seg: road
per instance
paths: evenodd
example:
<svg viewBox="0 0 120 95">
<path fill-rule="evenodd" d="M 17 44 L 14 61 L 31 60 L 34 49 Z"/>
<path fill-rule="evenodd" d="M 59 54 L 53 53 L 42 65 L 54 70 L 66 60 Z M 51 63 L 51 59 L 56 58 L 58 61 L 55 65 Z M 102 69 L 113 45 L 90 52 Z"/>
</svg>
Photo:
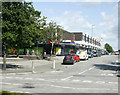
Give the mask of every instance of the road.
<svg viewBox="0 0 120 95">
<path fill-rule="evenodd" d="M 2 86 L 2 90 L 5 90 L 13 92 L 30 93 L 118 93 L 118 77 L 116 77 L 117 64 L 115 64 L 118 60 L 118 56 L 114 55 L 106 55 L 99 57 L 95 57 L 85 61 L 86 60 L 83 60 L 74 64 L 75 65 L 61 65 L 67 67 L 60 70 L 56 71 L 48 71 L 44 73 L 27 74 L 23 75 L 3 75 L 1 74 L 0 76 L 2 80 L 0 83 Z"/>
</svg>

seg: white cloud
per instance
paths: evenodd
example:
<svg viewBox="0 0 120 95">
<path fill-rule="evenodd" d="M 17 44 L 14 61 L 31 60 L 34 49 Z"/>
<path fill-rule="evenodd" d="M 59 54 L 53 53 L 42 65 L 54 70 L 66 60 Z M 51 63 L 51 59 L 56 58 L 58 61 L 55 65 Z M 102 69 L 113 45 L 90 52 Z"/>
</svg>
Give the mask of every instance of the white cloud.
<svg viewBox="0 0 120 95">
<path fill-rule="evenodd" d="M 65 12 L 58 17 L 54 17 L 50 20 L 55 20 L 53 21 L 57 22 L 58 25 L 64 26 L 64 29 L 70 31 L 75 31 L 78 30 L 78 27 L 80 31 L 81 28 L 86 29 L 91 29 L 92 25 L 91 27 L 92 23 L 91 25 L 89 21 L 88 23 L 87 17 L 88 18 L 87 16 L 83 16 L 82 12 L 80 11 L 63 11 Z M 75 29 L 76 27 L 76 30 Z"/>
<path fill-rule="evenodd" d="M 102 18 L 102 20 L 98 25 L 99 28 L 100 26 L 103 30 L 103 34 L 102 32 L 101 36 L 104 40 L 110 44 L 111 44 L 111 45 L 116 51 L 118 48 L 118 20 L 117 16 L 118 16 L 117 12 L 115 11 L 113 14 L 109 15 L 104 12 L 102 12 L 100 13 Z"/>
</svg>

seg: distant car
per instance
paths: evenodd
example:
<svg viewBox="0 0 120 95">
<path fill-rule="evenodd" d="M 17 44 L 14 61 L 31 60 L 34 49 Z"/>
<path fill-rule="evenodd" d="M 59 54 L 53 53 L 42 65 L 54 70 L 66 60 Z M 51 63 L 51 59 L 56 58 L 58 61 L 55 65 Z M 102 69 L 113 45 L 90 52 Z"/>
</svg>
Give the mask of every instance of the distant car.
<svg viewBox="0 0 120 95">
<path fill-rule="evenodd" d="M 99 51 L 95 51 L 94 53 L 93 51 L 93 56 L 96 57 L 100 57 L 101 56 L 101 52 Z"/>
<path fill-rule="evenodd" d="M 91 52 L 87 52 L 88 56 L 88 58 L 93 58 L 93 53 Z"/>
<path fill-rule="evenodd" d="M 119 55 L 119 51 L 115 51 L 115 55 Z"/>
<path fill-rule="evenodd" d="M 74 58 L 76 62 L 80 61 L 80 57 L 74 53 L 72 53 L 68 55 L 72 55 Z"/>
<path fill-rule="evenodd" d="M 77 51 L 76 54 L 79 55 L 80 59 L 88 60 L 88 55 L 86 51 Z"/>
<path fill-rule="evenodd" d="M 69 63 L 74 64 L 75 63 L 75 59 L 73 55 L 68 55 L 64 57 L 63 62 L 64 63 L 71 64 Z"/>
</svg>

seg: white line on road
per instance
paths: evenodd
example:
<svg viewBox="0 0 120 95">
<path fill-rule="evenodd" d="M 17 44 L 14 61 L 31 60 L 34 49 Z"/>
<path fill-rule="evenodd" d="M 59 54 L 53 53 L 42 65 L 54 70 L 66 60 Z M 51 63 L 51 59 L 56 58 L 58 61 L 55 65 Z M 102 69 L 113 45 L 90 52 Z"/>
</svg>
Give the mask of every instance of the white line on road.
<svg viewBox="0 0 120 95">
<path fill-rule="evenodd" d="M 96 83 L 102 84 L 106 82 L 104 81 L 96 81 Z"/>
<path fill-rule="evenodd" d="M 35 80 L 44 80 L 46 79 L 42 79 L 38 78 Z"/>
<path fill-rule="evenodd" d="M 82 81 L 84 82 L 91 83 L 93 81 L 87 80 Z"/>
<path fill-rule="evenodd" d="M 33 78 L 25 78 L 23 79 L 29 80 L 33 80 Z"/>
<path fill-rule="evenodd" d="M 88 71 L 93 69 L 94 68 L 96 67 L 94 66 L 84 71 L 79 73 L 80 74 L 82 74 Z"/>
<path fill-rule="evenodd" d="M 69 76 L 69 77 L 61 79 L 62 80 L 66 80 L 73 77 L 74 76 Z"/>
<path fill-rule="evenodd" d="M 23 85 L 21 84 L 11 84 L 14 85 Z"/>
<path fill-rule="evenodd" d="M 24 79 L 21 77 L 14 77 L 17 79 Z"/>
<path fill-rule="evenodd" d="M 112 74 L 108 74 L 108 76 L 115 76 Z"/>
<path fill-rule="evenodd" d="M 14 78 L 12 77 L 5 77 L 8 78 Z"/>
<path fill-rule="evenodd" d="M 107 82 L 110 84 L 118 84 L 118 82 Z"/>
<path fill-rule="evenodd" d="M 93 69 L 94 68 L 96 67 L 94 66 L 84 71 L 79 73 L 80 74 L 82 74 L 88 71 Z M 61 79 L 62 80 L 66 80 L 73 77 L 74 76 L 69 76 L 69 77 Z"/>
</svg>

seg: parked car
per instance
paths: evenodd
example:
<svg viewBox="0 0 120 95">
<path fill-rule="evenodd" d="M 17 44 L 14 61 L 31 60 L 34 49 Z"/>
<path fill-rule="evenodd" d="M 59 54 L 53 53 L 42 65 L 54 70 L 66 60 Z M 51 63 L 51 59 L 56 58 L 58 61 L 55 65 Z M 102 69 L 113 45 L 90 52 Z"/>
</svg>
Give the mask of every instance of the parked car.
<svg viewBox="0 0 120 95">
<path fill-rule="evenodd" d="M 88 60 L 88 55 L 86 51 L 77 51 L 76 54 L 79 55 L 80 59 Z"/>
<path fill-rule="evenodd" d="M 98 51 L 98 55 L 99 57 L 103 54 L 102 53 L 101 51 Z"/>
<path fill-rule="evenodd" d="M 93 58 L 93 53 L 91 52 L 87 52 L 88 56 L 88 58 Z"/>
<path fill-rule="evenodd" d="M 96 57 L 100 57 L 101 56 L 101 52 L 99 51 L 95 51 L 94 53 L 93 51 L 93 56 Z"/>
<path fill-rule="evenodd" d="M 119 51 L 115 51 L 115 55 L 119 55 Z"/>
<path fill-rule="evenodd" d="M 70 63 L 73 64 L 75 63 L 75 59 L 73 55 L 68 55 L 64 57 L 63 61 L 64 65 L 65 63 L 70 64 Z"/>
<path fill-rule="evenodd" d="M 79 62 L 80 60 L 80 59 L 79 55 L 76 55 L 76 61 Z"/>
<path fill-rule="evenodd" d="M 72 53 L 68 55 L 72 55 L 77 63 L 78 62 L 80 61 L 80 57 L 74 53 Z"/>
</svg>

